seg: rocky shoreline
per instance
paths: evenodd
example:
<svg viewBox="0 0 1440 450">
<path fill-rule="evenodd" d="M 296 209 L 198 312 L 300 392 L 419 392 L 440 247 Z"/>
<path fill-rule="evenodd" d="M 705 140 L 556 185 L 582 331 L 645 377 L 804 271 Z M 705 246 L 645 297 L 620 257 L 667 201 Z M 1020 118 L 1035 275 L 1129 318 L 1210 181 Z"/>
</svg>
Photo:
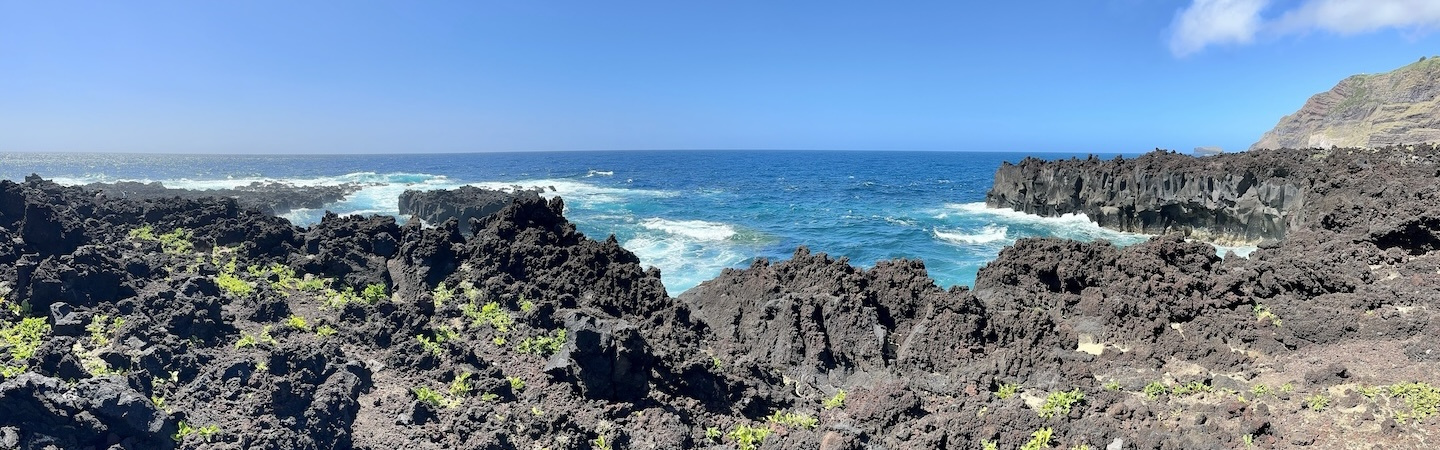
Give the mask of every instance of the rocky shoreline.
<svg viewBox="0 0 1440 450">
<path fill-rule="evenodd" d="M 305 229 L 228 198 L 124 198 L 38 179 L 0 183 L 0 412 L 0 448 L 535 448 L 564 449 L 661 448 L 820 449 L 990 448 L 1418 448 L 1435 439 L 1440 403 L 1440 318 L 1431 306 L 1440 288 L 1440 149 L 1408 147 L 1377 150 L 1288 150 L 1200 159 L 1159 153 L 1124 161 L 1027 161 L 999 168 L 992 201 L 1039 215 L 1080 211 L 1141 232 L 1212 228 L 1219 235 L 1268 241 L 1249 258 L 1218 258 L 1213 248 L 1172 233 L 1129 247 L 1048 239 L 1022 239 L 979 272 L 974 289 L 936 287 L 920 261 L 884 261 L 867 270 L 801 247 L 786 261 L 757 261 L 670 298 L 653 270 L 615 241 L 584 236 L 563 217 L 564 200 L 518 194 L 492 213 L 426 227 L 385 217 L 329 216 Z M 447 211 L 484 211 L 480 204 L 457 204 Z"/>
</svg>

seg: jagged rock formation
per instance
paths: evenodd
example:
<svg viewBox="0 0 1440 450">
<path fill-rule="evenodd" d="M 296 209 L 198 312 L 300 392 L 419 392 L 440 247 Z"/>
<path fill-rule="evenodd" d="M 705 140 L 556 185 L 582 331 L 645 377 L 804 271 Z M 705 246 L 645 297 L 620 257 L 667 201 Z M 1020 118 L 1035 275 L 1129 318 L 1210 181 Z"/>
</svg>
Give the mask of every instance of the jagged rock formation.
<svg viewBox="0 0 1440 450">
<path fill-rule="evenodd" d="M 524 198 L 533 199 L 543 192 L 541 188 L 527 189 L 517 188 L 507 191 L 484 189 L 466 185 L 452 190 L 431 190 L 427 191 L 407 190 L 400 195 L 398 205 L 399 213 L 403 216 L 414 216 L 423 219 L 426 223 L 439 224 L 453 218 L 458 220 L 460 233 L 467 235 L 471 233 L 471 219 L 478 219 L 494 213 L 517 199 Z"/>
<path fill-rule="evenodd" d="M 357 183 L 347 183 L 331 186 L 298 186 L 281 182 L 257 182 L 229 189 L 195 190 L 167 188 L 160 182 L 141 183 L 137 182 L 93 183 L 83 186 L 110 196 L 137 199 L 159 199 L 173 197 L 196 199 L 209 196 L 236 199 L 240 206 L 272 214 L 284 214 L 295 209 L 321 209 L 326 204 L 340 201 L 364 187 Z"/>
<path fill-rule="evenodd" d="M 1370 226 L 1369 220 L 1400 220 L 1382 208 L 1412 209 L 1416 207 L 1410 196 L 1434 190 L 1436 151 L 1434 146 L 1408 146 L 1377 149 L 1295 149 L 1227 154 L 1198 158 L 1161 150 L 1130 159 L 1101 160 L 1096 158 L 1049 161 L 1028 158 L 1017 164 L 1005 163 L 997 170 L 994 183 L 986 198 L 987 205 L 1046 216 L 1082 213 L 1101 226 L 1122 231 L 1155 234 L 1178 232 L 1217 243 L 1272 243 L 1283 239 L 1293 230 L 1318 227 L 1349 228 Z"/>
<path fill-rule="evenodd" d="M 1343 80 L 1332 89 L 1311 97 L 1300 110 L 1281 119 L 1273 129 L 1265 133 L 1250 149 L 1357 147 L 1372 147 L 1440 142 L 1440 60 L 1423 58 L 1417 62 L 1387 73 L 1354 75 Z"/>
<path fill-rule="evenodd" d="M 311 228 L 301 228 L 223 198 L 123 200 L 30 177 L 23 183 L 0 181 L 0 422 L 2 448 L 539 448 L 970 449 L 992 440 L 1002 448 L 1018 448 L 1050 432 L 1049 448 L 1163 449 L 1372 445 L 1407 449 L 1425 446 L 1437 417 L 1423 416 L 1400 397 L 1362 395 L 1374 386 L 1416 381 L 1440 385 L 1440 316 L 1432 306 L 1440 291 L 1440 149 L 1429 148 L 1320 153 L 1316 165 L 1278 166 L 1272 174 L 1307 188 L 1303 224 L 1249 258 L 1217 259 L 1212 248 L 1171 234 L 1129 247 L 1045 239 L 1023 239 L 978 273 L 975 290 L 937 288 L 919 261 L 886 261 L 866 270 L 802 248 L 787 262 L 756 261 L 670 299 L 658 276 L 612 239 L 591 241 L 563 217 L 564 200 L 523 196 L 461 230 L 458 218 L 427 227 L 386 217 L 329 216 Z M 1318 395 L 1330 408 L 1311 408 Z"/>
</svg>

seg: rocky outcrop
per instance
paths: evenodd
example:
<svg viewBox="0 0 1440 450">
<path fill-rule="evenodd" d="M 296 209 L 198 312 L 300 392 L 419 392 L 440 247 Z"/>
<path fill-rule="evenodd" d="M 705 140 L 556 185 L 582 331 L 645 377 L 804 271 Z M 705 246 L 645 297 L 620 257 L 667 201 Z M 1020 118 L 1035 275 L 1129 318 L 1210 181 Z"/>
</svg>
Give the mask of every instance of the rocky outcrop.
<svg viewBox="0 0 1440 450">
<path fill-rule="evenodd" d="M 1420 61 L 1387 73 L 1355 75 L 1343 80 L 1331 90 L 1312 96 L 1297 113 L 1283 117 L 1273 129 L 1265 133 L 1250 149 L 1357 147 L 1379 147 L 1393 145 L 1431 143 L 1440 142 L 1440 60 L 1422 57 Z"/>
<path fill-rule="evenodd" d="M 419 217 L 427 223 L 436 224 L 442 223 L 453 218 L 458 220 L 460 232 L 467 235 L 471 233 L 471 220 L 481 218 L 499 211 L 503 207 L 519 199 L 535 199 L 544 191 L 538 188 L 530 189 L 515 188 L 511 190 L 501 190 L 483 189 L 467 185 L 451 190 L 431 190 L 427 191 L 407 190 L 399 197 L 398 207 L 400 215 Z"/>
<path fill-rule="evenodd" d="M 295 209 L 319 209 L 330 203 L 338 202 L 364 187 L 356 182 L 329 186 L 301 186 L 280 182 L 263 182 L 257 181 L 247 185 L 224 189 L 191 190 L 165 187 L 161 182 L 140 183 L 136 182 L 94 183 L 82 186 L 109 196 L 136 199 L 159 199 L 176 197 L 188 199 L 197 199 L 205 197 L 234 198 L 242 207 L 255 209 L 272 214 L 284 214 Z"/>
<path fill-rule="evenodd" d="M 1423 448 L 1434 417 L 1416 417 L 1400 397 L 1365 396 L 1375 386 L 1418 381 L 1440 386 L 1440 316 L 1432 309 L 1440 288 L 1440 149 L 1257 152 L 1253 160 L 1190 159 L 1191 164 L 1218 161 L 1305 189 L 1305 201 L 1283 237 L 1246 258 L 1217 259 L 1211 247 L 1170 234 L 1128 247 L 1047 239 L 1022 239 L 979 271 L 974 290 L 936 287 L 920 261 L 882 261 L 867 269 L 801 247 L 788 261 L 755 261 L 671 299 L 659 276 L 614 240 L 591 240 L 566 219 L 561 198 L 519 197 L 461 232 L 457 218 L 429 227 L 385 217 L 331 216 L 306 229 L 220 198 L 121 200 L 39 179 L 0 186 L 0 448 L 64 448 L 698 448 L 811 449 L 1031 447 L 1109 447 L 1150 449 L 1335 446 L 1359 442 L 1390 448 Z M 1195 173 L 1153 154 L 1141 171 Z M 1073 161 L 1095 170 L 1119 162 Z"/>
<path fill-rule="evenodd" d="M 1384 224 L 1387 230 L 1398 220 L 1414 222 L 1416 215 L 1426 214 L 1426 201 L 1435 181 L 1436 146 L 1423 145 L 1362 149 L 1296 149 L 1228 154 L 1200 158 L 1160 151 L 1128 159 L 1120 157 L 1110 160 L 1094 158 L 1050 161 L 1028 158 L 1017 164 L 1004 163 L 996 172 L 996 180 L 986 197 L 986 205 L 1046 216 L 1082 213 L 1101 226 L 1122 231 L 1155 234 L 1181 232 L 1195 238 L 1220 243 L 1275 243 L 1298 229 L 1355 230 Z M 1393 239 L 1424 239 L 1423 235 L 1407 237 L 1403 232 Z M 1415 215 L 1394 214 L 1396 208 Z"/>
</svg>

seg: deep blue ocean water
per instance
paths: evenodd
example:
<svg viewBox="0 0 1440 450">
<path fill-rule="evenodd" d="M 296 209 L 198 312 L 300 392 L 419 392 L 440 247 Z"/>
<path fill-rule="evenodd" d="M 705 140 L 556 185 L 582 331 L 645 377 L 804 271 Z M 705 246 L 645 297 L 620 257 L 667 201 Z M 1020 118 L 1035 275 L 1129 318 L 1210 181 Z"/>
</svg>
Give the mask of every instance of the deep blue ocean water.
<svg viewBox="0 0 1440 450">
<path fill-rule="evenodd" d="M 869 267 L 879 260 L 894 258 L 922 259 L 939 286 L 971 285 L 978 269 L 997 255 L 1000 249 L 1021 237 L 1052 236 L 1084 240 L 1107 239 L 1120 244 L 1139 242 L 1148 237 L 1097 228 L 1083 216 L 1044 218 L 983 207 L 984 196 L 1001 161 L 1019 161 L 1025 153 L 786 151 L 611 151 L 583 152 L 373 155 L 226 155 L 0 154 L 0 176 L 16 181 L 33 172 L 67 185 L 102 181 L 161 181 L 171 188 L 227 188 L 264 179 L 309 185 L 366 182 L 371 186 L 325 209 L 344 214 L 398 214 L 397 197 L 405 189 L 438 189 L 470 184 L 485 187 L 544 186 L 566 199 L 566 215 L 588 236 L 600 240 L 612 233 L 645 264 L 659 267 L 668 290 L 674 295 L 716 275 L 725 267 L 745 267 L 755 257 L 787 259 L 800 244 Z M 325 211 L 303 210 L 284 215 L 299 226 L 314 224 Z M 1069 158 L 1074 154 L 1032 154 L 1044 158 Z"/>
</svg>

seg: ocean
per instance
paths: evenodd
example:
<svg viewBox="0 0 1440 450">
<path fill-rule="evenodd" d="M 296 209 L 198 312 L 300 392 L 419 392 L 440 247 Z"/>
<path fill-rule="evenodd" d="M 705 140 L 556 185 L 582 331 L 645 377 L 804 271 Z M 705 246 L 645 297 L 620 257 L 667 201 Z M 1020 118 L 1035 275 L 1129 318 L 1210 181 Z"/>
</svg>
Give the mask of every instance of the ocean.
<svg viewBox="0 0 1440 450">
<path fill-rule="evenodd" d="M 305 185 L 364 183 L 366 188 L 321 210 L 297 210 L 283 216 L 302 227 L 317 223 L 326 209 L 341 214 L 398 214 L 397 196 L 406 189 L 441 189 L 469 185 L 492 188 L 545 187 L 566 200 L 566 215 L 585 235 L 600 241 L 613 234 L 646 265 L 660 268 L 666 288 L 673 296 L 719 274 L 724 268 L 748 266 L 754 258 L 786 259 L 802 244 L 867 268 L 880 260 L 899 258 L 921 259 L 939 286 L 971 285 L 979 268 L 996 257 L 1003 247 L 1023 237 L 1058 237 L 1087 241 L 1101 238 L 1124 246 L 1143 241 L 1149 236 L 1105 230 L 1079 215 L 1049 218 L 984 207 L 983 199 L 1002 160 L 1016 162 L 1028 155 L 1052 159 L 1086 155 L 957 152 L 801 151 L 600 151 L 576 152 L 370 155 L 160 155 L 112 154 L 0 154 L 0 176 L 16 181 L 34 172 L 63 184 L 124 181 L 161 181 L 168 187 L 197 189 L 233 187 L 266 180 Z"/>
</svg>

